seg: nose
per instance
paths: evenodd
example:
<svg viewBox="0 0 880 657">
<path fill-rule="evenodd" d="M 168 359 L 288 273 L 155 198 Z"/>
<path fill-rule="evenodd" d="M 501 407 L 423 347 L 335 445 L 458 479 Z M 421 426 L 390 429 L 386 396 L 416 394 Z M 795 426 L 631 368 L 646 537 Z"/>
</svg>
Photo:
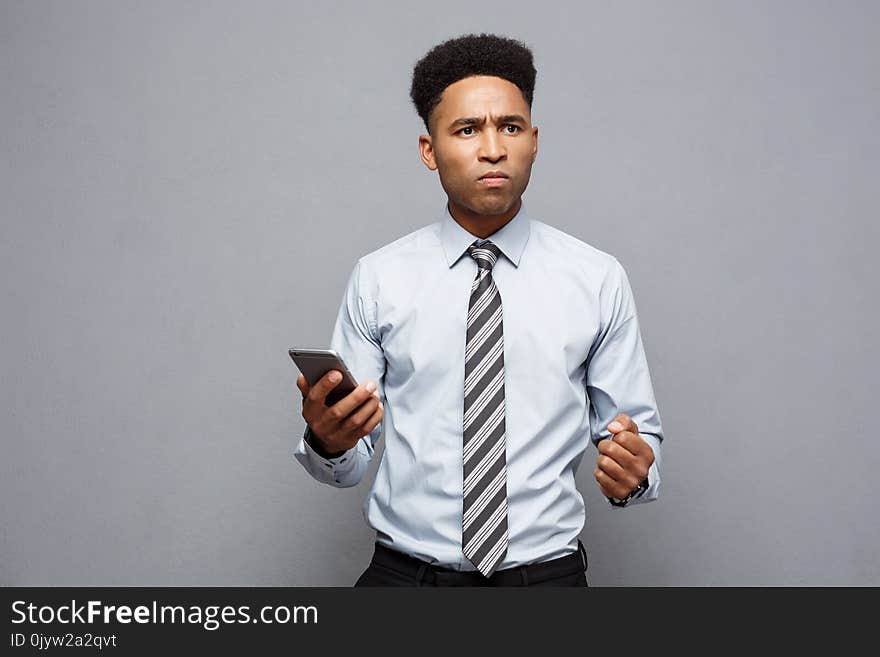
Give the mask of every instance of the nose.
<svg viewBox="0 0 880 657">
<path fill-rule="evenodd" d="M 496 131 L 490 129 L 483 131 L 480 141 L 478 156 L 480 160 L 485 160 L 495 162 L 506 157 L 506 149 L 500 136 Z"/>
</svg>

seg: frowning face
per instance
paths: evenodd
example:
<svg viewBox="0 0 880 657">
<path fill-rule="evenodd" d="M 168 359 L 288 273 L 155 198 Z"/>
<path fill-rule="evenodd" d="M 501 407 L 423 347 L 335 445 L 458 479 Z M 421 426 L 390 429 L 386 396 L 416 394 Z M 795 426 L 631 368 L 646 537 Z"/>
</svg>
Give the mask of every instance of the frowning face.
<svg viewBox="0 0 880 657">
<path fill-rule="evenodd" d="M 422 135 L 419 142 L 422 159 L 429 169 L 438 171 L 441 183 L 449 198 L 450 209 L 478 221 L 483 217 L 487 220 L 514 214 L 519 208 L 520 199 L 529 182 L 532 165 L 537 155 L 538 128 L 532 126 L 529 106 L 518 87 L 505 79 L 492 76 L 472 76 L 455 82 L 444 89 L 439 103 L 430 116 L 431 135 Z"/>
</svg>

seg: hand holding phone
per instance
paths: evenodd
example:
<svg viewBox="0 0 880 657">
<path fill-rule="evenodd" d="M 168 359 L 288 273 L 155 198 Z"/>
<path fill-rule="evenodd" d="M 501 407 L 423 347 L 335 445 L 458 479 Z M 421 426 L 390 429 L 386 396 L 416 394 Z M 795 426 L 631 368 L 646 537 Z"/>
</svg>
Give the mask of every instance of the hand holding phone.
<svg viewBox="0 0 880 657">
<path fill-rule="evenodd" d="M 375 382 L 369 381 L 359 386 L 340 357 L 334 352 L 329 350 L 289 350 L 289 354 L 303 373 L 296 381 L 303 397 L 302 415 L 310 427 L 313 435 L 327 456 L 333 457 L 338 456 L 355 446 L 360 438 L 370 433 L 382 420 L 384 409 L 380 401 Z"/>
<path fill-rule="evenodd" d="M 326 394 L 326 405 L 331 406 L 356 389 L 358 384 L 339 355 L 335 351 L 327 349 L 289 349 L 289 355 L 303 374 L 310 387 L 316 385 L 322 377 L 334 370 L 339 371 L 342 375 L 342 380 Z"/>
</svg>

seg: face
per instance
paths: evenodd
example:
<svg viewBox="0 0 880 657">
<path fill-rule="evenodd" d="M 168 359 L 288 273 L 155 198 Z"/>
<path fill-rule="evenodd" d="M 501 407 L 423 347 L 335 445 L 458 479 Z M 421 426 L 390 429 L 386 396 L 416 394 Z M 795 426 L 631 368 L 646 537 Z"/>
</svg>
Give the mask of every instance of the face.
<svg viewBox="0 0 880 657">
<path fill-rule="evenodd" d="M 432 112 L 430 123 L 432 135 L 422 135 L 419 140 L 421 156 L 428 169 L 438 171 L 441 183 L 449 198 L 451 208 L 471 217 L 498 217 L 518 211 L 520 198 L 528 184 L 532 165 L 537 155 L 538 127 L 531 127 L 529 106 L 518 87 L 509 81 L 493 76 L 472 76 L 453 83 L 443 91 L 440 102 Z M 502 178 L 489 180 L 480 178 L 492 171 L 501 172 Z"/>
</svg>

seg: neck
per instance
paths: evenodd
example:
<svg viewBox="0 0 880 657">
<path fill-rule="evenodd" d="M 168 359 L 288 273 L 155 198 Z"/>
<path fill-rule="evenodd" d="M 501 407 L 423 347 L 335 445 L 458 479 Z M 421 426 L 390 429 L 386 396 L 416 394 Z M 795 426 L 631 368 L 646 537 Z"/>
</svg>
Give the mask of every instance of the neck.
<svg viewBox="0 0 880 657">
<path fill-rule="evenodd" d="M 462 206 L 455 203 L 450 199 L 448 203 L 448 208 L 451 215 L 457 223 L 474 236 L 484 239 L 490 236 L 499 230 L 511 220 L 520 210 L 522 203 L 521 196 L 505 213 L 498 215 L 483 215 L 477 214 Z"/>
</svg>

